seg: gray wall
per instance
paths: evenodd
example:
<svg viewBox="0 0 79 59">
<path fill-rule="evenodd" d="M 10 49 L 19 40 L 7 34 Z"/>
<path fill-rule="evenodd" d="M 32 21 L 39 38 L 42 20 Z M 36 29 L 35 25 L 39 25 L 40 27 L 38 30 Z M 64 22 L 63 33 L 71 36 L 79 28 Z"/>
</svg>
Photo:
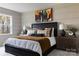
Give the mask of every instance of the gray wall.
<svg viewBox="0 0 79 59">
<path fill-rule="evenodd" d="M 20 33 L 21 29 L 21 13 L 16 12 L 11 10 L 5 9 L 0 7 L 0 13 L 8 15 L 11 15 L 13 17 L 12 22 L 12 28 L 13 34 L 0 34 L 0 41 L 3 42 L 8 38 L 11 37 L 13 37 Z"/>
<path fill-rule="evenodd" d="M 77 26 L 78 28 L 79 26 L 79 4 L 75 4 L 71 3 L 72 4 L 58 4 L 51 7 L 52 9 L 53 7 L 53 12 L 54 18 L 53 16 L 54 21 L 63 22 L 61 23 L 68 24 L 73 24 Z M 29 24 L 35 23 L 34 14 L 34 10 L 29 12 L 24 12 L 22 15 L 22 25 L 26 24 L 31 25 Z"/>
<path fill-rule="evenodd" d="M 31 12 L 26 12 L 22 14 L 22 26 L 26 24 L 29 26 L 31 25 L 29 24 L 35 23 L 35 18 L 34 20 L 35 15 L 34 17 L 34 11 L 29 11 Z"/>
</svg>

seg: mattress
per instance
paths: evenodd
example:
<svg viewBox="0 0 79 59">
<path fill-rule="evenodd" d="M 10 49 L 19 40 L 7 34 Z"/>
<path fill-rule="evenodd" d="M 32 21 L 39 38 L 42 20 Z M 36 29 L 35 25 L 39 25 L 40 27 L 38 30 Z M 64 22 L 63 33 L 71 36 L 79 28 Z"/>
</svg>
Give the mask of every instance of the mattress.
<svg viewBox="0 0 79 59">
<path fill-rule="evenodd" d="M 26 49 L 29 49 L 34 51 L 40 54 L 41 56 L 42 54 L 42 50 L 40 44 L 38 42 L 30 40 L 17 40 L 17 38 L 8 38 L 8 39 L 5 44 L 9 44 L 14 46 Z M 48 37 L 50 42 L 51 47 L 52 46 L 56 44 L 55 37 Z"/>
</svg>

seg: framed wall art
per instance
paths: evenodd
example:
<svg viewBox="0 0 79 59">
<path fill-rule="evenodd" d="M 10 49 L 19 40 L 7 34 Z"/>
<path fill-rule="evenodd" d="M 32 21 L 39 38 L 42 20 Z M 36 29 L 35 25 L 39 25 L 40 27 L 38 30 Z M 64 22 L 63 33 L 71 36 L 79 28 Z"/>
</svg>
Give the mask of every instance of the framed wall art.
<svg viewBox="0 0 79 59">
<path fill-rule="evenodd" d="M 44 9 L 42 13 L 43 13 L 42 16 L 42 21 L 52 21 L 53 19 L 52 8 L 47 8 L 49 9 Z"/>
<path fill-rule="evenodd" d="M 44 22 L 53 21 L 53 12 L 52 8 L 49 8 L 41 10 L 36 10 L 35 13 L 35 21 L 40 22 Z"/>
<path fill-rule="evenodd" d="M 37 22 L 41 22 L 42 20 L 42 10 L 35 10 L 35 21 Z"/>
</svg>

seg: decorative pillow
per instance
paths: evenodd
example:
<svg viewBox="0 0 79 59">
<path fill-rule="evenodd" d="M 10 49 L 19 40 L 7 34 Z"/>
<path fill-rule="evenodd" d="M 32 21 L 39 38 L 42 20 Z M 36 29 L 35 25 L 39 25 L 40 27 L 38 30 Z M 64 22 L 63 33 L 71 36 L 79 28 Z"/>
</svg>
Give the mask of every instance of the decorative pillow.
<svg viewBox="0 0 79 59">
<path fill-rule="evenodd" d="M 44 34 L 31 34 L 30 36 L 42 37 L 46 37 L 45 36 Z"/>
<path fill-rule="evenodd" d="M 39 30 L 38 28 L 37 33 L 38 34 L 45 34 L 46 37 L 51 37 L 51 28 L 46 28 L 43 30 Z"/>
<path fill-rule="evenodd" d="M 27 36 L 31 35 L 32 34 L 36 34 L 36 30 L 34 29 L 28 29 L 27 32 Z"/>
<path fill-rule="evenodd" d="M 46 34 L 44 34 L 48 37 L 52 37 L 51 36 L 52 29 L 50 28 L 45 28 Z"/>
<path fill-rule="evenodd" d="M 23 34 L 27 34 L 27 30 L 24 30 L 20 33 Z"/>
<path fill-rule="evenodd" d="M 54 28 L 52 28 L 51 37 L 54 37 Z"/>
<path fill-rule="evenodd" d="M 44 30 L 37 29 L 37 34 L 46 34 L 46 31 Z"/>
</svg>

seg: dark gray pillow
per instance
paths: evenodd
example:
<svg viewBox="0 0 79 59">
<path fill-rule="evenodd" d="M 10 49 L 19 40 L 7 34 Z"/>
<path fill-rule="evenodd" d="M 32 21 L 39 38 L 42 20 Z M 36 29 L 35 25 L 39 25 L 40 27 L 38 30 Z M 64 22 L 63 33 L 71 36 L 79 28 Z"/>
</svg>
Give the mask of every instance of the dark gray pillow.
<svg viewBox="0 0 79 59">
<path fill-rule="evenodd" d="M 30 36 L 42 37 L 46 37 L 45 36 L 44 34 L 31 34 Z"/>
<path fill-rule="evenodd" d="M 23 30 L 21 34 L 27 34 L 27 30 Z"/>
</svg>

